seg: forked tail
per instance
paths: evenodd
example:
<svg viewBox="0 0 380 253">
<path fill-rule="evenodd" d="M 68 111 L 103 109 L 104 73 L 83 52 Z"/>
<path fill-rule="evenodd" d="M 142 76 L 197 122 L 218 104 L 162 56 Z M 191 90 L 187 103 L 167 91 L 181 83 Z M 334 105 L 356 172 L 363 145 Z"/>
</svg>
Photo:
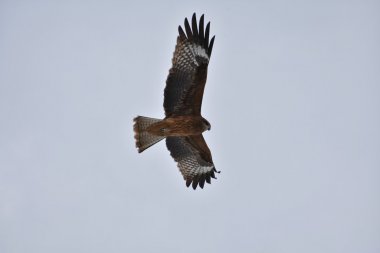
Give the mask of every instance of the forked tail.
<svg viewBox="0 0 380 253">
<path fill-rule="evenodd" d="M 139 153 L 143 152 L 146 149 L 165 138 L 165 136 L 160 136 L 154 135 L 148 132 L 147 128 L 153 124 L 158 122 L 162 120 L 158 119 L 141 116 L 137 116 L 139 117 L 134 118 L 134 128 L 136 144 Z"/>
</svg>

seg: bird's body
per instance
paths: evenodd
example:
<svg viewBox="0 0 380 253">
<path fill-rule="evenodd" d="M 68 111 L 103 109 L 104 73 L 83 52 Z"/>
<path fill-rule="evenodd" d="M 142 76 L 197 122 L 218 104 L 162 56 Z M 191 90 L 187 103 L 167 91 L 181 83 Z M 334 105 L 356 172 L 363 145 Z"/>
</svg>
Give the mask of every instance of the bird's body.
<svg viewBox="0 0 380 253">
<path fill-rule="evenodd" d="M 204 89 L 207 78 L 207 69 L 211 54 L 215 35 L 209 42 L 209 33 L 210 25 L 209 22 L 204 30 L 204 15 L 201 16 L 198 28 L 195 12 L 192 18 L 191 28 L 187 19 L 185 19 L 185 33 L 180 25 L 178 29 L 179 33 L 172 61 L 172 67 L 169 72 L 164 93 L 164 107 L 166 116 L 163 120 L 140 116 L 134 119 L 134 128 L 136 143 L 139 152 L 143 151 L 166 137 L 166 143 L 171 155 L 178 164 L 178 166 L 185 180 L 187 186 L 191 185 L 195 190 L 198 184 L 202 189 L 205 182 L 210 183 L 212 178 L 215 178 L 215 174 L 216 170 L 212 160 L 211 153 L 202 135 L 203 132 L 211 128 L 210 123 L 201 116 L 201 107 Z"/>
<path fill-rule="evenodd" d="M 187 136 L 198 135 L 209 129 L 208 124 L 204 124 L 205 120 L 202 116 L 188 116 L 178 116 L 168 117 L 158 122 L 153 124 L 148 127 L 147 131 L 158 136 L 166 136 L 164 137 L 173 136 Z"/>
</svg>

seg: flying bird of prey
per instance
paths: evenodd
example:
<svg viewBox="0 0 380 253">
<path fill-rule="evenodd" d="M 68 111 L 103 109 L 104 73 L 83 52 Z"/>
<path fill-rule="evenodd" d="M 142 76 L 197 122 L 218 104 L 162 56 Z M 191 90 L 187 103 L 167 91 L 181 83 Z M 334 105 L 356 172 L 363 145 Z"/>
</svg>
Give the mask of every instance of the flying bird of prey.
<svg viewBox="0 0 380 253">
<path fill-rule="evenodd" d="M 203 188 L 205 182 L 211 183 L 211 178 L 215 178 L 215 172 L 219 173 L 216 169 L 213 163 L 211 153 L 202 135 L 203 131 L 210 130 L 211 126 L 209 122 L 201 116 L 201 107 L 204 90 L 207 77 L 207 70 L 214 42 L 215 36 L 209 40 L 210 26 L 210 22 L 204 27 L 204 15 L 202 15 L 199 21 L 199 28 L 197 22 L 196 15 L 194 12 L 190 25 L 186 17 L 184 23 L 185 32 L 180 25 L 178 28 L 179 34 L 177 38 L 177 42 L 172 60 L 172 66 L 167 77 L 163 104 L 166 116 L 163 120 L 140 116 L 134 118 L 134 128 L 136 144 L 139 153 L 165 138 L 167 147 L 178 166 L 188 188 L 191 184 L 194 190 L 198 185 Z"/>
</svg>

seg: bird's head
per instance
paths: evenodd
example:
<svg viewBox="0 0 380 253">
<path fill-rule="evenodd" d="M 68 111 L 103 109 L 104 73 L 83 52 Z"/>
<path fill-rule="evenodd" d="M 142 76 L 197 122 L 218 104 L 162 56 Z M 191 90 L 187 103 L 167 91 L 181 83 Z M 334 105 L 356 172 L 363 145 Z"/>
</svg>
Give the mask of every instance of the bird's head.
<svg viewBox="0 0 380 253">
<path fill-rule="evenodd" d="M 202 118 L 203 123 L 205 131 L 206 130 L 211 130 L 211 125 L 206 119 Z"/>
</svg>

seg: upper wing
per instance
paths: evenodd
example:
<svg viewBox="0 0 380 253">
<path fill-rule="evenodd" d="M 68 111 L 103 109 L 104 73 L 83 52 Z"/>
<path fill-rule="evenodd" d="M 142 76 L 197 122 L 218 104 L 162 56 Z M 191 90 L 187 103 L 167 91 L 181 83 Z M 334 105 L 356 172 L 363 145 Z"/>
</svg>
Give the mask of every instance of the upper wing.
<svg viewBox="0 0 380 253">
<path fill-rule="evenodd" d="M 186 186 L 189 187 L 191 183 L 194 190 L 197 186 L 198 184 L 203 189 L 205 181 L 210 184 L 211 182 L 211 177 L 216 179 L 215 172 L 217 172 L 213 163 L 210 151 L 202 135 L 194 135 L 196 136 L 176 137 L 166 137 L 166 143 L 167 147 L 171 155 L 178 164 L 177 164 L 183 176 L 186 181 Z"/>
<path fill-rule="evenodd" d="M 211 54 L 215 36 L 209 41 L 209 37 L 210 23 L 208 23 L 204 32 L 204 15 L 201 16 L 198 30 L 195 12 L 192 17 L 192 29 L 186 17 L 184 24 L 185 24 L 186 35 L 181 26 L 178 27 L 179 34 L 172 61 L 172 67 L 169 71 L 164 92 L 164 107 L 166 116 L 179 115 L 199 115 L 201 110 L 202 97 L 207 77 L 207 69 Z"/>
</svg>

